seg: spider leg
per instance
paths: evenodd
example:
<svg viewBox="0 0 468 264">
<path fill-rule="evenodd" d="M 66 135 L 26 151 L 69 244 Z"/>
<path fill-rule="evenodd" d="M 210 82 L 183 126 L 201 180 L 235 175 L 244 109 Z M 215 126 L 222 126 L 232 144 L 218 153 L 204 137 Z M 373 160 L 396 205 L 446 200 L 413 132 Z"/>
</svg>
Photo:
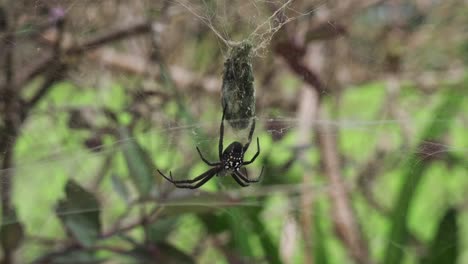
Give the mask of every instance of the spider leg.
<svg viewBox="0 0 468 264">
<path fill-rule="evenodd" d="M 224 128 L 224 124 L 225 114 L 227 110 L 227 104 L 223 104 L 223 111 L 221 123 L 220 127 L 220 131 L 219 146 L 218 144 L 219 150 L 219 160 L 223 159 L 222 158 L 223 146 L 223 140 Z"/>
<path fill-rule="evenodd" d="M 214 174 L 213 175 L 217 173 L 219 169 L 220 168 L 216 167 L 209 170 L 202 174 L 191 180 L 175 180 L 172 178 L 172 174 L 170 171 L 170 178 L 165 175 L 159 170 L 157 170 L 165 179 L 177 186 L 177 184 L 191 184 L 196 182 L 204 178 L 209 176 L 210 174 L 214 172 Z"/>
<path fill-rule="evenodd" d="M 212 163 L 206 159 L 205 159 L 200 150 L 197 146 L 196 148 L 197 150 L 200 156 L 200 157 L 207 165 L 212 166 L 216 166 L 220 165 L 220 162 Z"/>
<path fill-rule="evenodd" d="M 243 165 L 247 165 L 250 164 L 255 161 L 255 160 L 258 156 L 260 153 L 260 148 L 259 139 L 257 136 L 257 151 L 250 161 L 244 162 Z"/>
<path fill-rule="evenodd" d="M 243 180 L 248 183 L 256 183 L 260 181 L 261 181 L 263 173 L 264 168 L 262 165 L 262 169 L 259 176 L 258 175 L 257 179 L 249 179 L 249 177 L 244 175 L 242 172 L 238 171 L 234 171 L 234 174 Z"/>
<path fill-rule="evenodd" d="M 172 183 L 173 182 L 171 170 L 170 172 L 169 175 L 170 173 L 170 178 L 168 177 L 164 174 L 158 169 L 156 170 L 168 181 Z"/>
<path fill-rule="evenodd" d="M 178 188 L 192 189 L 196 189 L 200 187 L 210 180 L 211 178 L 217 174 L 220 170 L 219 168 L 213 168 L 203 174 L 203 175 L 205 178 L 196 184 L 195 185 L 187 184 L 181 183 L 183 184 L 175 183 L 173 184 Z"/>
<path fill-rule="evenodd" d="M 249 186 L 249 184 L 242 182 L 242 180 L 238 178 L 237 174 L 234 172 L 235 173 L 231 175 L 233 178 L 240 186 L 245 187 Z"/>
<path fill-rule="evenodd" d="M 254 117 L 252 120 L 252 122 L 251 129 L 250 129 L 248 137 L 248 141 L 243 148 L 244 153 L 246 152 L 249 147 L 250 144 L 252 139 L 253 134 L 255 129 L 255 126 L 256 122 Z"/>
</svg>

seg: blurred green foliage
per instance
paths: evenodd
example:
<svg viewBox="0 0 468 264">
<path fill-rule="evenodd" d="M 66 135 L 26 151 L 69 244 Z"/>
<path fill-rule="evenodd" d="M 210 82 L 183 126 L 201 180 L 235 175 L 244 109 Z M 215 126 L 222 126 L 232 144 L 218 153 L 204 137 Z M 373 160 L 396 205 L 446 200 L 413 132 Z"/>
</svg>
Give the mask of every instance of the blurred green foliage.
<svg viewBox="0 0 468 264">
<path fill-rule="evenodd" d="M 75 1 L 69 2 L 59 1 L 5 1 L 0 8 L 0 139 L 2 147 L 0 241 L 2 263 L 51 263 L 302 263 L 312 259 L 316 264 L 355 263 L 356 258 L 346 241 L 335 207 L 336 193 L 325 166 L 325 157 L 318 131 L 321 126 L 330 126 L 336 145 L 338 169 L 346 196 L 356 216 L 356 232 L 361 233 L 371 264 L 428 263 L 468 263 L 467 162 L 468 78 L 464 77 L 468 60 L 467 9 L 464 1 L 358 1 L 343 5 L 338 1 L 291 1 L 280 8 L 283 1 L 136 1 Z M 172 171 L 175 179 L 190 179 L 208 170 L 195 151 L 198 146 L 210 161 L 217 161 L 221 99 L 229 98 L 238 111 L 252 110 L 244 118 L 256 113 L 257 125 L 254 137 L 260 137 L 261 155 L 247 169 L 252 178 L 264 169 L 263 181 L 243 189 L 230 177 L 216 177 L 198 190 L 181 190 L 164 180 L 155 170 Z M 249 90 L 248 101 L 242 93 L 234 97 L 218 94 L 223 82 L 221 72 L 235 40 L 248 40 L 247 45 L 237 51 L 245 55 L 230 57 L 234 70 L 227 72 L 229 88 L 238 91 L 240 76 Z M 302 133 L 302 89 L 312 89 L 318 98 L 316 113 L 309 113 L 314 125 L 306 136 Z M 246 142 L 246 122 L 234 129 L 226 121 L 225 147 L 232 141 Z M 246 154 L 248 160 L 254 153 L 252 146 Z M 304 194 L 314 198 L 305 205 Z M 301 137 L 306 137 L 307 145 L 300 145 Z M 142 17 L 147 21 L 129 24 Z"/>
<path fill-rule="evenodd" d="M 262 259 L 269 263 L 282 263 L 282 228 L 290 215 L 298 217 L 301 207 L 298 201 L 303 170 L 290 160 L 295 158 L 291 149 L 294 142 L 296 124 L 288 125 L 289 130 L 284 139 L 273 141 L 268 131 L 259 126 L 256 133 L 261 139 L 262 153 L 258 161 L 250 169 L 252 175 L 265 165 L 265 176 L 262 183 L 241 190 L 233 186 L 208 185 L 200 192 L 174 190 L 154 173 L 156 168 L 166 169 L 174 166 L 178 177 L 193 175 L 205 170 L 191 144 L 196 141 L 190 128 L 182 128 L 177 135 L 167 127 L 146 131 L 135 129 L 130 132 L 121 125 L 97 152 L 87 149 L 83 142 L 89 136 L 89 132 L 68 128 L 67 112 L 51 115 L 38 114 L 29 121 L 17 146 L 18 170 L 16 200 L 20 216 L 28 234 L 41 227 L 41 236 L 59 239 L 74 238 L 69 251 L 55 255 L 44 248 L 40 249 L 29 243 L 24 244 L 21 250 L 29 260 L 54 259 L 55 263 L 66 263 L 66 259 L 86 259 L 96 261 L 104 259 L 125 259 L 134 263 L 150 263 L 153 258 L 165 259 L 165 263 L 193 263 L 195 256 L 203 252 L 200 261 L 208 263 L 211 258 L 224 258 L 226 263 L 234 261 L 258 261 Z M 417 147 L 427 141 L 449 136 L 452 145 L 461 146 L 468 144 L 462 126 L 457 125 L 457 115 L 466 110 L 465 97 L 460 87 L 463 83 L 445 89 L 429 101 L 425 108 L 409 109 L 422 117 L 415 127 L 421 131 L 420 141 L 414 141 L 414 150 L 387 157 L 386 162 L 393 164 L 375 182 L 377 199 L 395 212 L 389 218 L 377 211 L 357 192 L 352 195 L 374 260 L 392 264 L 421 258 L 423 263 L 453 263 L 466 253 L 466 228 L 458 218 L 466 217 L 465 212 L 449 208 L 463 202 L 463 187 L 467 168 L 461 151 L 443 152 L 461 157 L 447 168 L 443 160 L 427 163 Z M 343 97 L 340 148 L 355 164 L 371 156 L 380 135 L 385 133 L 394 145 L 402 143 L 400 129 L 384 120 L 374 120 L 384 95 L 380 84 L 374 83 L 353 88 Z M 314 253 L 317 263 L 344 263 L 348 257 L 330 223 L 329 202 L 326 193 L 326 182 L 317 174 L 316 185 L 308 190 L 316 193 L 317 200 L 312 220 L 314 224 Z M 57 106 L 66 101 L 66 106 L 92 104 L 81 97 L 76 97 L 70 83 L 62 83 L 49 96 Z M 115 155 L 111 169 L 105 173 L 99 188 L 89 188 L 106 155 Z M 219 112 L 212 111 L 210 127 L 214 136 L 208 137 L 207 152 L 216 150 Z M 44 217 L 55 207 L 64 229 L 57 229 L 57 220 L 44 222 Z M 303 261 L 300 233 L 295 239 L 294 261 Z M 125 110 L 125 100 L 120 100 L 120 105 L 103 99 L 101 107 L 111 107 L 116 112 Z M 317 149 L 311 148 L 306 155 L 317 163 Z M 419 255 L 409 237 L 417 240 L 424 253 Z M 95 116 L 101 125 L 116 124 L 103 117 Z M 349 164 L 348 175 L 355 175 L 358 168 Z M 54 133 L 45 125 L 53 120 Z M 31 206 L 31 199 L 37 199 L 37 205 Z M 121 93 L 121 89 L 115 89 L 117 98 Z M 179 142 L 171 141 L 173 137 L 180 137 Z M 40 107 L 44 110 L 49 106 L 45 103 Z M 423 171 L 427 179 L 421 182 Z M 184 154 L 181 147 L 192 154 Z M 125 227 L 138 220 L 133 227 Z M 446 210 L 446 215 L 439 219 Z"/>
</svg>

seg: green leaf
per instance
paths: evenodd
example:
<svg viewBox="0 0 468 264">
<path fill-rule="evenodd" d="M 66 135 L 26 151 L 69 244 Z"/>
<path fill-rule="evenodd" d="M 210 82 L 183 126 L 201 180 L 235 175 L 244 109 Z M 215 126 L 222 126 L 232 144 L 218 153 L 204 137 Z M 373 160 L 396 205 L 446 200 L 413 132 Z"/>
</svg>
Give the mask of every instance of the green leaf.
<svg viewBox="0 0 468 264">
<path fill-rule="evenodd" d="M 119 130 L 119 136 L 122 143 L 122 149 L 127 165 L 131 180 L 139 192 L 143 196 L 147 196 L 153 188 L 154 184 L 154 173 L 156 170 L 152 161 L 149 155 L 143 148 L 130 134 L 124 127 Z"/>
<path fill-rule="evenodd" d="M 421 157 L 418 151 L 414 151 L 410 156 L 402 174 L 403 182 L 393 213 L 391 221 L 391 229 L 388 235 L 386 253 L 383 264 L 397 264 L 402 263 L 403 253 L 408 235 L 408 228 L 407 224 L 412 200 L 419 184 L 425 171 L 428 167 L 429 162 L 421 162 Z M 451 87 L 447 88 L 441 102 L 435 110 L 433 116 L 432 120 L 423 131 L 420 143 L 429 140 L 436 140 L 444 135 L 449 129 L 450 125 L 463 102 L 466 96 L 462 86 L 464 83 Z"/>
<path fill-rule="evenodd" d="M 56 213 L 70 234 L 85 246 L 90 246 L 94 244 L 98 238 L 101 232 L 100 213 L 100 207 L 95 195 L 87 191 L 73 180 L 69 180 L 65 187 L 66 198 L 58 202 L 56 209 Z"/>
<path fill-rule="evenodd" d="M 123 180 L 118 175 L 114 174 L 111 175 L 111 180 L 113 188 L 116 192 L 124 201 L 128 203 L 130 198 L 129 193 L 127 186 Z"/>
<path fill-rule="evenodd" d="M 150 225 L 148 229 L 147 234 L 148 239 L 152 242 L 162 242 L 166 240 L 169 235 L 174 229 L 178 221 L 178 217 L 169 217 L 167 218 L 163 218 Z"/>
<path fill-rule="evenodd" d="M 227 211 L 223 213 L 228 215 L 228 221 L 231 238 L 231 244 L 240 256 L 249 258 L 254 256 L 253 254 L 252 247 L 250 241 L 250 236 L 252 233 L 248 226 L 249 220 L 247 216 L 242 209 L 238 208 L 232 208 Z"/>
<path fill-rule="evenodd" d="M 316 203 L 314 207 L 315 211 L 313 215 L 314 231 L 314 244 L 313 242 L 314 252 L 315 262 L 313 263 L 320 264 L 327 264 L 328 262 L 328 254 L 326 242 L 327 237 L 324 232 L 323 229 L 321 222 L 323 220 L 321 208 L 319 203 Z"/>
<path fill-rule="evenodd" d="M 167 264 L 191 264 L 196 262 L 188 255 L 180 250 L 169 244 L 161 242 L 162 243 L 151 244 L 146 247 L 141 246 L 133 249 L 126 254 L 137 261 L 133 263 L 146 264 L 162 263 Z"/>
<path fill-rule="evenodd" d="M 16 250 L 21 244 L 23 240 L 24 236 L 24 231 L 22 223 L 17 219 L 16 212 L 13 208 L 9 213 L 3 218 L 0 229 L 0 236 L 2 248 L 7 250 L 12 251 Z"/>
<path fill-rule="evenodd" d="M 200 220 L 203 222 L 205 227 L 209 234 L 214 235 L 218 234 L 228 229 L 228 224 L 227 220 L 228 216 L 227 214 L 220 214 L 208 213 L 210 214 L 205 214 L 199 215 Z"/>
<path fill-rule="evenodd" d="M 427 255 L 421 262 L 425 264 L 456 264 L 459 251 L 459 232 L 457 222 L 457 212 L 454 208 L 449 208 L 446 212 L 439 223 L 438 229 L 431 244 L 430 248 Z"/>
<path fill-rule="evenodd" d="M 159 243 L 158 242 L 157 247 L 160 252 L 165 252 L 162 256 L 161 263 L 165 263 L 184 264 L 184 263 L 188 264 L 195 263 L 192 258 L 192 257 L 171 245 L 166 243 Z"/>
<path fill-rule="evenodd" d="M 250 222 L 246 214 L 243 213 L 241 209 L 237 208 L 231 208 L 228 210 L 224 210 L 220 213 L 214 214 L 215 213 L 200 215 L 199 217 L 202 221 L 206 229 L 209 233 L 213 235 L 218 234 L 225 231 L 230 233 L 230 238 L 229 245 L 237 254 L 234 256 L 238 256 L 243 259 L 252 257 L 253 253 L 250 246 L 250 239 L 249 235 L 255 233 L 249 233 L 250 228 L 247 228 L 247 223 Z"/>
<path fill-rule="evenodd" d="M 259 238 L 262 246 L 265 253 L 265 257 L 268 263 L 278 263 L 278 264 L 282 263 L 279 255 L 278 244 L 275 244 L 273 240 L 265 226 L 265 225 L 260 218 L 261 209 L 264 207 L 256 207 L 249 210 L 250 214 L 249 215 L 253 225 L 253 230 Z"/>
</svg>

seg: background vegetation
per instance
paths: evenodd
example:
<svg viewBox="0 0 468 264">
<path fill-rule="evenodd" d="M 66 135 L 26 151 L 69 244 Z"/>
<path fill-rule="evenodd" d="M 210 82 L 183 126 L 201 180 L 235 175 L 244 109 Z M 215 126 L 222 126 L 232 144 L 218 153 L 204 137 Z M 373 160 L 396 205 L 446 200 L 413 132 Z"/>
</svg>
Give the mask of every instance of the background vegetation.
<svg viewBox="0 0 468 264">
<path fill-rule="evenodd" d="M 1 235 L 2 263 L 414 263 L 468 263 L 467 128 L 468 7 L 464 1 L 388 1 L 370 0 L 348 1 L 175 0 L 171 1 L 1 0 L 0 5 L 0 81 Z M 215 161 L 221 115 L 221 89 L 223 64 L 236 41 L 249 40 L 254 46 L 253 68 L 255 77 L 257 128 L 255 134 L 260 139 L 261 155 L 248 169 L 252 178 L 265 168 L 262 182 L 243 189 L 229 177 L 215 178 L 198 190 L 177 190 L 155 172 L 173 170 L 175 179 L 192 178 L 208 169 L 197 155 L 196 146 Z M 245 141 L 247 131 L 228 128 L 226 142 Z M 254 152 L 251 148 L 245 156 L 249 159 Z"/>
</svg>

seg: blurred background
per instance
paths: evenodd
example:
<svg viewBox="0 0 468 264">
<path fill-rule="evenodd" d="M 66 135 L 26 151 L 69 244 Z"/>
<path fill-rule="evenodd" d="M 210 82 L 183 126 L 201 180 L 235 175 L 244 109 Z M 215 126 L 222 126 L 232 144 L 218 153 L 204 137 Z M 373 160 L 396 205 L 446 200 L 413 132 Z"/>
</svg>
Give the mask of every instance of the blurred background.
<svg viewBox="0 0 468 264">
<path fill-rule="evenodd" d="M 468 5 L 466 1 L 297 0 L 205 0 L 131 1 L 109 0 L 1 0 L 0 5 L 0 53 L 1 263 L 365 263 L 468 263 L 468 162 L 467 67 L 468 57 Z M 264 168 L 262 181 L 242 189 L 231 177 L 216 177 L 197 190 L 177 189 L 156 172 L 173 173 L 174 179 L 191 179 L 210 169 L 197 155 L 197 146 L 211 162 L 217 159 L 224 65 L 232 48 L 242 41 L 252 45 L 251 61 L 254 75 L 256 128 L 253 139 L 260 138 L 261 153 L 255 162 L 246 167 L 252 179 Z M 226 123 L 224 148 L 234 141 L 247 142 L 248 129 L 234 129 Z M 254 142 L 244 158 L 248 160 L 256 153 Z"/>
</svg>

